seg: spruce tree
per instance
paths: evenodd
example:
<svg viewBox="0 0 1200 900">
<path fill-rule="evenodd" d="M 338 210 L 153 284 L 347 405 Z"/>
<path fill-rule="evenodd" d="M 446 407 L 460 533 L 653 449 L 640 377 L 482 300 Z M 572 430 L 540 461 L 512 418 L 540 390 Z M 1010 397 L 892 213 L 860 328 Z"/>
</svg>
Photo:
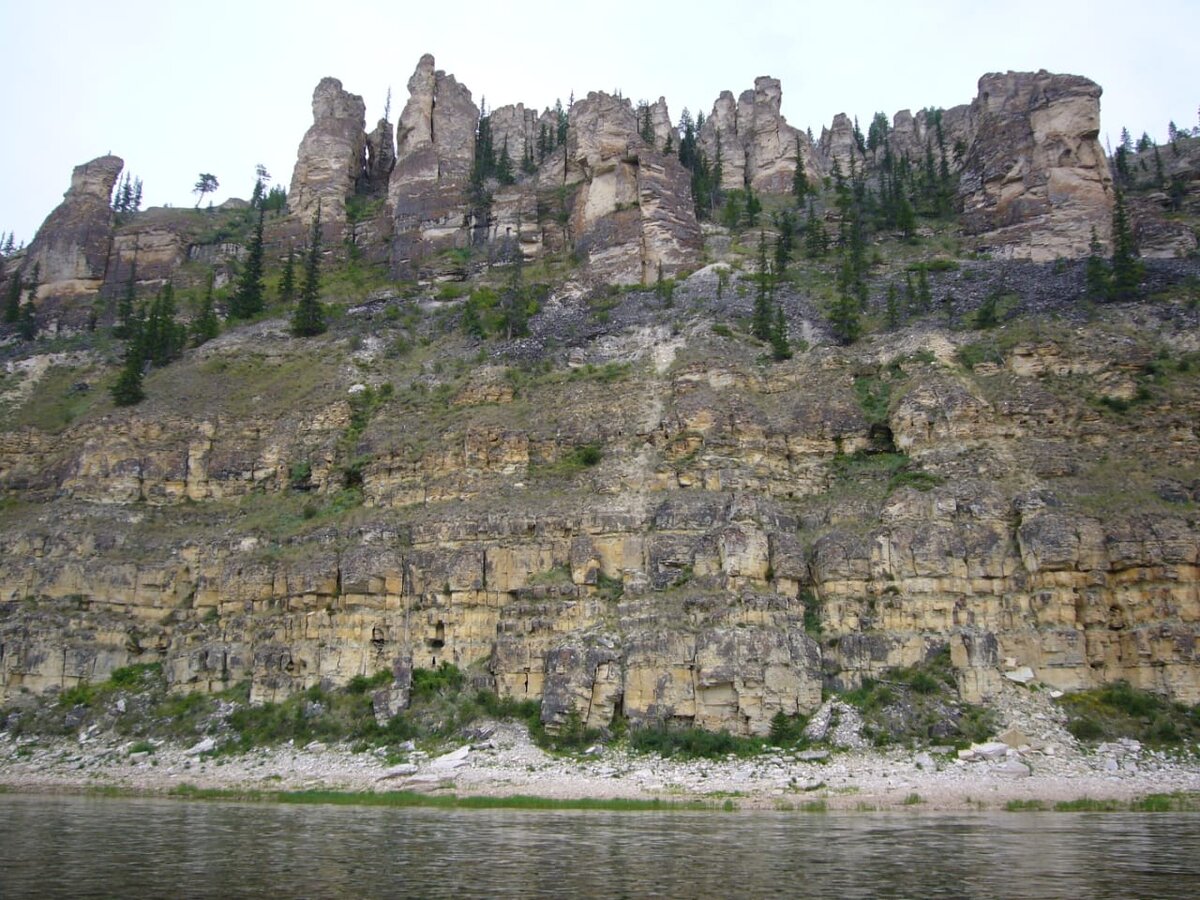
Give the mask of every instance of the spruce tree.
<svg viewBox="0 0 1200 900">
<path fill-rule="evenodd" d="M 746 186 L 745 203 L 745 210 L 747 226 L 751 228 L 756 227 L 762 208 L 762 204 L 750 185 Z"/>
<path fill-rule="evenodd" d="M 840 288 L 830 313 L 830 324 L 835 337 L 844 345 L 853 344 L 861 334 L 861 324 L 858 300 L 845 284 Z"/>
<path fill-rule="evenodd" d="M 127 339 L 131 337 L 135 312 L 134 307 L 136 291 L 136 253 L 135 255 L 125 287 L 117 307 L 117 321 L 113 328 L 113 336 L 118 338 Z"/>
<path fill-rule="evenodd" d="M 1115 300 L 1128 300 L 1134 298 L 1138 291 L 1142 273 L 1142 267 L 1137 257 L 1137 252 L 1122 191 L 1116 190 L 1112 224 L 1113 251 L 1111 261 L 1111 298 Z"/>
<path fill-rule="evenodd" d="M 1087 296 L 1094 301 L 1101 302 L 1107 298 L 1111 289 L 1110 282 L 1110 276 L 1107 264 L 1103 257 L 1103 248 L 1098 238 L 1095 226 L 1091 230 L 1091 239 L 1089 245 L 1089 255 L 1086 262 L 1085 271 L 1085 288 Z"/>
<path fill-rule="evenodd" d="M 36 336 L 38 330 L 35 311 L 34 291 L 21 307 L 18 322 L 18 331 L 23 340 L 32 341 Z"/>
<path fill-rule="evenodd" d="M 792 184 L 792 193 L 798 204 L 802 204 L 805 197 L 809 192 L 810 188 L 801 151 L 801 144 L 798 136 L 796 142 L 796 164 Z"/>
<path fill-rule="evenodd" d="M 26 340 L 33 340 L 37 332 L 37 327 L 35 311 L 35 303 L 40 284 L 40 262 L 36 262 L 33 267 L 29 280 L 23 285 L 28 294 L 25 304 L 20 309 L 20 314 L 18 320 L 18 330 L 22 338 Z"/>
<path fill-rule="evenodd" d="M 3 317 L 3 321 L 10 324 L 18 322 L 20 314 L 20 301 L 22 294 L 22 279 L 19 271 L 14 271 L 9 276 L 5 296 L 5 301 Z"/>
<path fill-rule="evenodd" d="M 292 332 L 297 336 L 305 337 L 318 335 L 326 330 L 323 307 L 319 300 L 320 282 L 320 245 L 321 241 L 320 218 L 321 209 L 319 202 L 313 224 L 305 264 L 304 281 L 298 301 L 292 317 Z"/>
<path fill-rule="evenodd" d="M 898 299 L 898 292 L 894 282 L 889 282 L 886 298 L 886 321 L 888 329 L 894 329 L 898 327 L 900 323 L 900 313 Z"/>
<path fill-rule="evenodd" d="M 261 313 L 265 306 L 263 278 L 263 232 L 265 211 L 260 207 L 256 228 L 250 244 L 245 265 L 241 273 L 236 290 L 230 301 L 229 311 L 231 318 L 250 318 Z"/>
<path fill-rule="evenodd" d="M 143 386 L 142 361 L 141 355 L 132 341 L 126 351 L 126 355 L 120 374 L 110 389 L 110 393 L 114 402 L 118 406 L 132 406 L 142 401 L 145 397 Z"/>
<path fill-rule="evenodd" d="M 923 266 L 918 270 L 917 291 L 916 296 L 918 307 L 922 312 L 928 312 L 932 306 L 932 297 L 928 279 L 927 269 Z"/>
<path fill-rule="evenodd" d="M 289 246 L 288 254 L 286 258 L 279 285 L 279 300 L 284 303 L 290 303 L 294 300 L 296 295 L 295 272 L 295 260 L 293 247 Z"/>
<path fill-rule="evenodd" d="M 788 341 L 786 320 L 781 304 L 775 304 L 775 314 L 770 334 L 770 339 L 773 359 L 778 362 L 790 359 L 793 355 Z"/>
<path fill-rule="evenodd" d="M 760 231 L 760 237 L 758 255 L 758 271 L 756 296 L 753 309 L 751 330 L 753 335 L 760 340 L 769 341 L 771 337 L 772 315 L 769 285 L 770 278 L 767 259 L 765 233 Z"/>
<path fill-rule="evenodd" d="M 206 292 L 199 314 L 192 323 L 191 332 L 193 346 L 199 347 L 219 334 L 220 324 L 215 307 L 214 293 L 215 271 L 210 270 L 207 281 Z"/>
<path fill-rule="evenodd" d="M 777 232 L 775 247 L 775 273 L 781 277 L 785 276 L 791 261 L 795 237 L 795 218 L 791 211 L 785 209 L 776 216 L 774 222 Z"/>
</svg>

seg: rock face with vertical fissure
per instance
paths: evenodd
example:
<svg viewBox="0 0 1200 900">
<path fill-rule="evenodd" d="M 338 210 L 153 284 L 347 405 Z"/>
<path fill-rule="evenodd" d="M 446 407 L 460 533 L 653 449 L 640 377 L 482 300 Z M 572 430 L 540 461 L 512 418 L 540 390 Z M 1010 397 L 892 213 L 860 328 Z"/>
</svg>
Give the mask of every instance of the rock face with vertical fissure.
<svg viewBox="0 0 1200 900">
<path fill-rule="evenodd" d="M 301 141 L 288 196 L 288 210 L 306 223 L 312 221 L 319 203 L 323 222 L 338 222 L 346 220 L 346 199 L 354 194 L 363 176 L 366 161 L 365 105 L 361 97 L 344 91 L 339 79 L 327 77 L 322 79 L 314 91 L 312 105 L 314 122 Z"/>
</svg>

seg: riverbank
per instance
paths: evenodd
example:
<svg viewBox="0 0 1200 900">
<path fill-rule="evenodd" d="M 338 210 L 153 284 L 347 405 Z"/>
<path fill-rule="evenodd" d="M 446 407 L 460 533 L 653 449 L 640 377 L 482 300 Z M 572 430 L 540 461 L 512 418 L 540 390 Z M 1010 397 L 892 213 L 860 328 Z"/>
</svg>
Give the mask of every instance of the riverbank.
<svg viewBox="0 0 1200 900">
<path fill-rule="evenodd" d="M 436 756 L 412 748 L 401 763 L 375 752 L 353 753 L 348 747 L 317 744 L 256 749 L 244 754 L 215 756 L 196 748 L 113 741 L 96 737 L 56 741 L 0 736 L 0 785 L 15 791 L 109 791 L 200 796 L 203 791 L 262 796 L 281 792 L 412 793 L 433 797 L 534 797 L 566 801 L 582 799 L 673 802 L 752 809 L 877 810 L 913 807 L 935 811 L 1050 807 L 1087 798 L 1125 806 L 1153 794 L 1200 794 L 1200 760 L 1151 752 L 1131 742 L 1103 745 L 1094 752 L 1049 745 L 1002 751 L 995 747 L 969 761 L 954 753 L 900 750 L 770 751 L 752 758 L 678 761 L 601 746 L 582 757 L 551 756 L 536 746 L 521 725 L 493 722 L 480 729 L 478 739 Z"/>
</svg>

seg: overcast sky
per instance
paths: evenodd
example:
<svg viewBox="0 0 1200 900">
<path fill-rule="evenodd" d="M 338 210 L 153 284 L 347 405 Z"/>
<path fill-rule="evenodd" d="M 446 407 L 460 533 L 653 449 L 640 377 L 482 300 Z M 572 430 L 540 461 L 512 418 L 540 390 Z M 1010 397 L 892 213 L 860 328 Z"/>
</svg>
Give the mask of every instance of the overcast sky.
<svg viewBox="0 0 1200 900">
<path fill-rule="evenodd" d="M 381 115 L 390 85 L 394 122 L 407 97 L 406 83 L 422 52 L 492 106 L 520 102 L 540 108 L 592 90 L 620 91 L 632 100 L 665 96 L 676 122 L 683 107 L 707 113 L 721 89 L 740 93 L 764 73 L 782 79 L 784 114 L 792 125 L 819 132 L 841 110 L 867 123 L 874 112 L 969 103 L 980 75 L 990 71 L 1045 69 L 1088 76 L 1103 85 L 1102 131 L 1115 141 L 1122 125 L 1164 141 L 1168 120 L 1194 127 L 1200 102 L 1200 0 L 1071 3 L 1052 0 L 791 2 L 668 2 L 612 0 L 592 4 L 533 0 L 425 3 L 294 0 L 104 0 L 0 0 L 0 84 L 5 85 L 0 146 L 0 228 L 27 242 L 67 189 L 73 165 L 112 151 L 145 183 L 145 205 L 193 205 L 192 186 L 203 171 L 221 179 L 214 201 L 250 194 L 257 162 L 287 186 L 300 138 L 311 123 L 311 93 L 319 78 L 330 74 L 366 100 L 369 126 Z"/>
</svg>

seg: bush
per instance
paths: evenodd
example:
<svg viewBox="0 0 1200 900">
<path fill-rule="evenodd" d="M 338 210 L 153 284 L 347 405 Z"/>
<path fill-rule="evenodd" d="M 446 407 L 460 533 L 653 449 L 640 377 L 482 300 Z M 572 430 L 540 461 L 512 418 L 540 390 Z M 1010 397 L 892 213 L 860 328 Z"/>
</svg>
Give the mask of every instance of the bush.
<svg viewBox="0 0 1200 900">
<path fill-rule="evenodd" d="M 716 759 L 730 755 L 747 756 L 760 752 L 765 744 L 761 738 L 736 737 L 726 731 L 712 732 L 694 728 L 673 728 L 662 726 L 634 730 L 629 737 L 630 747 L 639 753 L 656 753 L 665 758 L 695 759 L 700 758 Z"/>
<path fill-rule="evenodd" d="M 363 694 L 391 683 L 393 679 L 393 675 L 390 669 L 383 669 L 370 676 L 358 675 L 353 677 L 347 685 L 345 690 L 350 694 Z"/>
</svg>

